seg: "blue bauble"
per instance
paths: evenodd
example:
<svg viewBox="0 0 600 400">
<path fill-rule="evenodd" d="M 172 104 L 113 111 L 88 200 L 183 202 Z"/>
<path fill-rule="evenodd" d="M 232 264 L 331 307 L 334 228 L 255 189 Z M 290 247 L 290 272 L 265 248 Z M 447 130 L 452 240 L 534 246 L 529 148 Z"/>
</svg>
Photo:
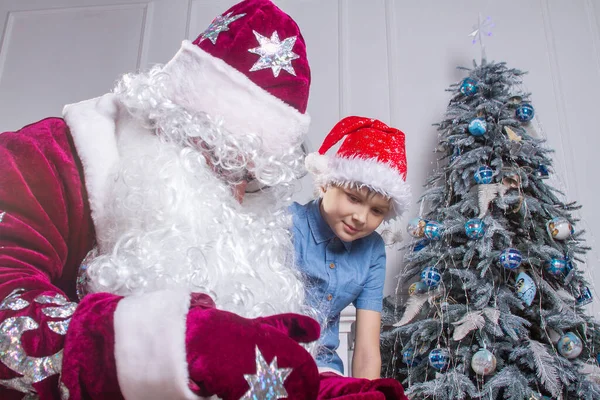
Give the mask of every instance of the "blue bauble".
<svg viewBox="0 0 600 400">
<path fill-rule="evenodd" d="M 419 251 L 426 247 L 429 243 L 429 240 L 427 239 L 422 239 L 414 243 L 413 250 L 415 252 Z"/>
<path fill-rule="evenodd" d="M 465 224 L 465 232 L 467 236 L 471 239 L 479 239 L 483 237 L 485 233 L 485 226 L 482 220 L 478 218 L 468 220 Z"/>
<path fill-rule="evenodd" d="M 518 106 L 515 112 L 515 115 L 518 120 L 522 122 L 527 122 L 533 119 L 534 115 L 534 109 L 532 105 L 528 103 L 522 103 L 522 104 Z"/>
<path fill-rule="evenodd" d="M 418 362 L 419 361 L 418 357 L 416 357 L 414 353 L 414 348 L 410 347 L 404 350 L 402 354 L 402 360 L 406 365 L 411 366 Z"/>
<path fill-rule="evenodd" d="M 452 154 L 450 157 L 450 163 L 451 163 L 455 160 L 461 156 L 462 152 L 462 150 L 458 147 L 454 147 L 453 150 Z"/>
<path fill-rule="evenodd" d="M 460 88 L 460 92 L 466 96 L 471 96 L 477 93 L 477 83 L 474 79 L 470 78 L 465 78 L 462 82 Z"/>
<path fill-rule="evenodd" d="M 474 178 L 477 184 L 488 184 L 492 182 L 493 172 L 492 168 L 486 165 L 481 165 L 478 169 L 474 174 Z"/>
<path fill-rule="evenodd" d="M 421 281 L 426 284 L 430 288 L 436 288 L 440 284 L 441 280 L 441 274 L 436 267 L 429 266 L 423 269 L 421 273 Z"/>
<path fill-rule="evenodd" d="M 559 353 L 564 357 L 568 359 L 573 359 L 579 356 L 583 349 L 583 344 L 580 338 L 575 334 L 571 332 L 568 332 L 560 338 L 557 344 L 557 348 Z"/>
<path fill-rule="evenodd" d="M 567 266 L 567 261 L 564 259 L 554 258 L 546 264 L 546 271 L 553 275 L 558 276 L 564 274 Z"/>
<path fill-rule="evenodd" d="M 426 238 L 432 241 L 436 241 L 441 239 L 442 233 L 442 226 L 439 222 L 433 221 L 427 221 L 427 222 L 424 229 L 424 234 Z"/>
<path fill-rule="evenodd" d="M 429 353 L 429 362 L 431 366 L 437 370 L 442 371 L 446 369 L 449 365 L 450 361 L 450 354 L 448 349 L 443 348 L 436 348 Z"/>
<path fill-rule="evenodd" d="M 522 256 L 518 249 L 511 248 L 506 248 L 500 255 L 499 259 L 500 263 L 504 268 L 508 269 L 513 270 L 517 269 L 520 265 L 522 261 Z"/>
<path fill-rule="evenodd" d="M 581 306 L 586 305 L 592 302 L 593 298 L 592 294 L 590 290 L 587 286 L 584 286 L 584 287 L 580 289 L 580 294 L 576 298 L 577 304 Z"/>
<path fill-rule="evenodd" d="M 517 297 L 521 299 L 527 306 L 531 306 L 536 294 L 537 290 L 535 283 L 531 277 L 524 272 L 520 272 L 517 277 L 515 287 L 517 293 Z"/>
<path fill-rule="evenodd" d="M 600 353 L 599 353 L 596 355 L 596 359 L 599 365 L 600 365 Z"/>
<path fill-rule="evenodd" d="M 540 164 L 534 172 L 534 175 L 541 179 L 545 179 L 549 178 L 549 174 L 550 174 L 548 169 L 546 165 Z"/>
<path fill-rule="evenodd" d="M 476 118 L 472 120 L 471 120 L 468 126 L 468 132 L 474 136 L 481 136 L 485 134 L 487 130 L 487 125 L 486 121 L 482 118 Z"/>
</svg>

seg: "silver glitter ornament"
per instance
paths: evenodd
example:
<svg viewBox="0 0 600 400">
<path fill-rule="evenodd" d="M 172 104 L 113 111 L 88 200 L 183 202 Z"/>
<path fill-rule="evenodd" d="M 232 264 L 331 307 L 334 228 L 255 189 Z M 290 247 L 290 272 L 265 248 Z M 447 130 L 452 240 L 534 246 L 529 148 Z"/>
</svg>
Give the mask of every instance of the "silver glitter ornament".
<svg viewBox="0 0 600 400">
<path fill-rule="evenodd" d="M 284 382 L 292 371 L 292 368 L 283 368 L 279 369 L 277 366 L 277 357 L 274 357 L 271 363 L 268 365 L 257 346 L 255 359 L 256 365 L 256 374 L 244 374 L 244 377 L 249 384 L 250 388 L 239 400 L 275 400 L 289 397 L 284 386 Z"/>
<path fill-rule="evenodd" d="M 61 397 L 61 400 L 68 400 L 70 397 L 70 393 L 68 389 L 65 384 L 61 381 L 59 385 L 59 389 Z"/>
<path fill-rule="evenodd" d="M 255 31 L 253 33 L 261 46 L 247 50 L 250 52 L 259 55 L 260 59 L 251 67 L 250 72 L 271 68 L 274 76 L 277 77 L 282 69 L 295 76 L 296 74 L 291 62 L 300 57 L 291 50 L 296 43 L 297 36 L 292 36 L 281 41 L 276 30 L 272 35 L 270 39 L 262 35 Z"/>
<path fill-rule="evenodd" d="M 37 303 L 42 304 L 51 304 L 64 305 L 68 303 L 68 300 L 63 296 L 59 294 L 55 294 L 57 295 L 53 296 L 42 295 L 38 296 L 33 300 Z"/>
<path fill-rule="evenodd" d="M 0 304 L 0 311 L 8 310 L 17 311 L 28 307 L 30 303 L 20 297 L 21 293 L 25 291 L 25 289 L 20 288 L 12 291 Z"/>
<path fill-rule="evenodd" d="M 73 315 L 77 306 L 77 303 L 67 303 L 59 307 L 47 307 L 42 309 L 42 312 L 47 316 L 53 318 L 67 318 Z"/>
<path fill-rule="evenodd" d="M 53 355 L 45 357 L 32 357 L 27 355 L 21 343 L 21 337 L 24 332 L 40 328 L 38 324 L 32 318 L 22 316 L 20 317 L 12 317 L 5 320 L 0 325 L 0 360 L 7 367 L 13 371 L 24 376 L 5 380 L 0 380 L 0 385 L 11 388 L 24 393 L 35 393 L 32 384 L 43 380 L 53 375 L 59 374 L 61 370 L 63 351 L 61 350 Z"/>
<path fill-rule="evenodd" d="M 203 38 L 199 40 L 201 42 L 207 39 L 211 41 L 213 45 L 215 45 L 219 35 L 221 32 L 229 30 L 229 24 L 246 15 L 245 13 L 239 14 L 232 17 L 232 12 L 224 15 L 220 15 L 215 18 L 210 24 L 208 28 L 200 35 Z"/>
<path fill-rule="evenodd" d="M 48 327 L 54 332 L 60 335 L 66 335 L 68 328 L 69 325 L 71 321 L 70 317 L 69 319 L 61 321 L 51 321 L 47 322 Z"/>
<path fill-rule="evenodd" d="M 2 222 L 4 217 L 6 214 L 6 212 L 1 212 L 0 215 L 0 223 Z"/>
</svg>

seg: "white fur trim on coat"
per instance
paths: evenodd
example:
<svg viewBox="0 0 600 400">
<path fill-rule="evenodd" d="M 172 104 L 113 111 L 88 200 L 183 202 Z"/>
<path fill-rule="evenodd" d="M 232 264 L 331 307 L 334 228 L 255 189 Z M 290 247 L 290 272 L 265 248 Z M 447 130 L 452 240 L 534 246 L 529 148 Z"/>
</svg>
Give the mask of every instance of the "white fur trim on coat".
<svg viewBox="0 0 600 400">
<path fill-rule="evenodd" d="M 126 297 L 119 302 L 114 315 L 115 346 L 114 350 L 119 384 L 123 396 L 128 400 L 199 399 L 188 387 L 189 378 L 185 347 L 186 317 L 190 302 L 190 295 L 186 292 L 165 290 L 145 294 Z"/>
<path fill-rule="evenodd" d="M 221 116 L 226 129 L 233 133 L 255 133 L 262 138 L 264 147 L 267 152 L 279 152 L 283 149 L 299 145 L 307 132 L 310 122 L 310 116 L 300 112 L 255 84 L 246 76 L 220 59 L 213 56 L 186 40 L 171 61 L 165 65 L 164 70 L 171 76 L 173 93 L 167 94 L 173 101 L 188 109 L 206 113 L 215 118 Z"/>
<path fill-rule="evenodd" d="M 317 155 L 306 161 L 307 164 L 314 163 L 315 167 L 315 184 L 319 188 L 328 184 L 333 183 L 341 185 L 352 185 L 365 186 L 392 199 L 394 215 L 399 217 L 408 209 L 411 198 L 411 191 L 410 187 L 400 175 L 396 169 L 375 159 L 331 157 L 326 155 Z M 327 159 L 327 166 L 324 168 L 324 159 L 315 160 L 320 157 Z M 310 170 L 309 166 L 306 167 Z"/>
<path fill-rule="evenodd" d="M 93 218 L 98 231 L 98 221 L 103 214 L 108 176 L 112 169 L 119 162 L 119 151 L 117 146 L 116 121 L 119 108 L 115 94 L 105 94 L 107 95 L 64 106 L 63 116 L 70 129 L 77 151 L 83 166 L 85 181 Z"/>
</svg>

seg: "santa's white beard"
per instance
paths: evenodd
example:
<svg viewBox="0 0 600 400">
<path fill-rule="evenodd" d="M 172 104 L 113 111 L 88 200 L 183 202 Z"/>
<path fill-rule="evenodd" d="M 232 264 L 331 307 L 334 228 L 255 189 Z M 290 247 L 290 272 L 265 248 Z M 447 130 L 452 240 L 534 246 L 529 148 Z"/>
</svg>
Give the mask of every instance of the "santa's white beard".
<svg viewBox="0 0 600 400">
<path fill-rule="evenodd" d="M 278 201 L 278 196 L 261 193 L 248 204 L 243 206 L 237 203 L 229 186 L 218 179 L 198 151 L 171 143 L 165 143 L 153 135 L 146 146 L 125 148 L 121 162 L 112 176 L 102 219 L 103 232 L 98 238 L 98 255 L 87 263 L 91 290 L 127 295 L 167 288 L 181 289 L 210 294 L 219 308 L 248 317 L 261 316 L 285 312 L 311 313 L 304 305 L 304 290 L 299 274 L 293 264 L 293 244 L 290 231 L 291 217 Z"/>
</svg>

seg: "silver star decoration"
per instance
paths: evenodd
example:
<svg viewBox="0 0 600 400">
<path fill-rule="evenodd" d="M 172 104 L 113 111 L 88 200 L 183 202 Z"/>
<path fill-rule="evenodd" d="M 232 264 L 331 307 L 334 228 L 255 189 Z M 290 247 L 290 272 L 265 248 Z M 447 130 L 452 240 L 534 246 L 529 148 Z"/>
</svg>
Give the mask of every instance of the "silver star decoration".
<svg viewBox="0 0 600 400">
<path fill-rule="evenodd" d="M 473 26 L 473 31 L 469 35 L 472 39 L 472 43 L 475 44 L 479 41 L 483 45 L 482 35 L 488 36 L 492 36 L 492 28 L 496 25 L 492 21 L 491 17 L 488 16 L 483 22 L 480 14 L 478 21 L 478 24 Z"/>
<path fill-rule="evenodd" d="M 292 368 L 283 368 L 279 369 L 277 366 L 277 357 L 274 357 L 271 363 L 268 365 L 257 346 L 255 359 L 256 365 L 256 374 L 244 374 L 244 377 L 249 384 L 250 388 L 239 400 L 275 400 L 288 397 L 287 393 L 284 386 L 284 382 L 292 371 Z"/>
<path fill-rule="evenodd" d="M 246 15 L 245 13 L 239 14 L 231 17 L 232 12 L 224 15 L 220 15 L 215 18 L 210 24 L 208 28 L 201 34 L 202 38 L 200 41 L 201 42 L 207 39 L 211 41 L 213 45 L 215 45 L 219 35 L 221 32 L 229 30 L 229 24 Z"/>
<path fill-rule="evenodd" d="M 250 72 L 264 69 L 271 68 L 274 76 L 277 77 L 282 69 L 295 76 L 296 74 L 291 61 L 300 58 L 292 50 L 298 36 L 292 36 L 281 41 L 276 30 L 272 35 L 270 39 L 254 31 L 253 32 L 260 45 L 261 46 L 247 50 L 250 52 L 259 55 L 260 59 L 251 67 Z"/>
</svg>

